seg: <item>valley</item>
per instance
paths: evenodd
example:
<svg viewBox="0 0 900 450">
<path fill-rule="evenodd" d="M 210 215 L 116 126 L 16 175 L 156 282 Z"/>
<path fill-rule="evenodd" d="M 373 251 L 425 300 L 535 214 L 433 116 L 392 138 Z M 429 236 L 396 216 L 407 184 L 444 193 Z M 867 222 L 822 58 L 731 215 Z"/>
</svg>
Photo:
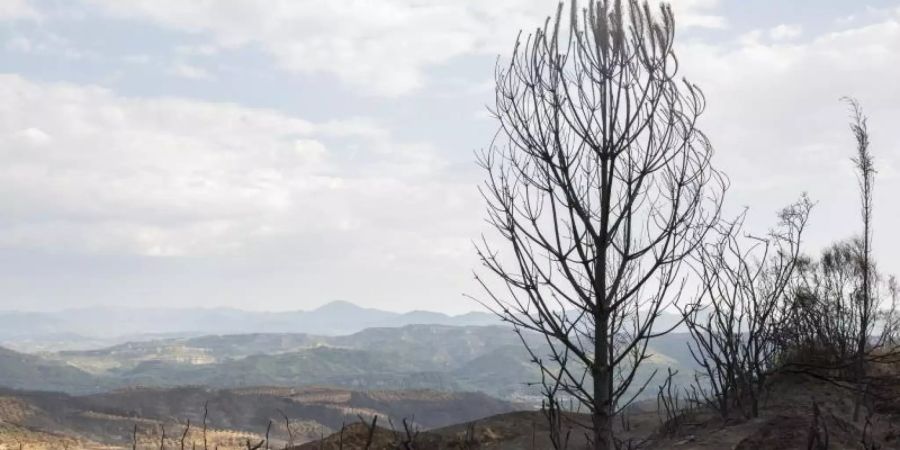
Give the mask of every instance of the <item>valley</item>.
<svg viewBox="0 0 900 450">
<path fill-rule="evenodd" d="M 479 392 L 505 400 L 540 405 L 540 393 L 528 384 L 539 380 L 540 375 L 518 337 L 510 328 L 502 326 L 407 325 L 395 328 L 372 328 L 344 336 L 326 336 L 297 333 L 218 335 L 133 342 L 92 350 L 49 352 L 32 355 L 5 350 L 0 356 L 11 362 L 0 366 L 0 385 L 25 390 L 57 390 L 73 394 L 94 393 L 131 386 L 168 387 L 191 385 L 227 388 L 254 386 L 332 386 L 353 389 L 427 389 L 451 392 Z M 691 367 L 692 362 L 684 344 L 687 335 L 671 334 L 658 340 L 659 348 L 643 369 L 644 377 L 658 369 Z M 530 344 L 540 351 L 541 343 L 536 336 L 530 336 Z"/>
<path fill-rule="evenodd" d="M 0 348 L 0 422 L 8 428 L 1 434 L 9 447 L 19 441 L 31 443 L 29 448 L 120 448 L 136 439 L 140 446 L 159 445 L 165 428 L 168 445 L 177 446 L 189 419 L 192 424 L 184 439 L 199 442 L 205 405 L 207 413 L 207 438 L 225 448 L 263 439 L 270 420 L 270 443 L 280 446 L 317 440 L 377 415 L 385 427 L 400 427 L 404 419 L 418 430 L 436 430 L 515 411 L 536 411 L 543 399 L 535 383 L 541 376 L 521 342 L 523 338 L 539 352 L 544 350 L 539 336 L 517 334 L 507 325 L 406 324 L 404 319 L 399 326 L 366 328 L 344 335 L 311 333 L 299 322 L 293 332 L 259 332 L 240 334 L 166 335 L 160 327 L 150 328 L 144 339 L 85 349 L 35 350 L 31 353 Z M 674 333 L 659 339 L 653 356 L 646 362 L 639 376 L 645 378 L 658 370 L 691 368 L 691 359 L 684 346 L 685 335 Z M 655 391 L 649 388 L 639 398 L 653 398 Z M 417 317 L 439 317 L 422 312 Z"/>
</svg>

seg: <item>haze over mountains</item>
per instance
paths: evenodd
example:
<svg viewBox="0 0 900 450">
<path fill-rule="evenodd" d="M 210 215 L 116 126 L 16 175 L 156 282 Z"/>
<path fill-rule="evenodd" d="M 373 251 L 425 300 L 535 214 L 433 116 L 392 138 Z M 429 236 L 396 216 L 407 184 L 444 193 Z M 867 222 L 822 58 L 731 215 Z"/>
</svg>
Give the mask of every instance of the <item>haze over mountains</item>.
<svg viewBox="0 0 900 450">
<path fill-rule="evenodd" d="M 0 448 L 24 444 L 26 448 L 129 448 L 133 437 L 138 448 L 164 446 L 176 449 L 188 419 L 196 426 L 187 434 L 187 442 L 203 442 L 199 428 L 205 403 L 210 409 L 210 448 L 244 448 L 246 441 L 260 442 L 271 420 L 271 442 L 277 449 L 292 441 L 318 447 L 315 441 L 361 419 L 379 416 L 380 435 L 406 420 L 422 432 L 423 446 L 455 441 L 470 432 L 499 449 L 518 449 L 535 439 L 546 439 L 541 412 L 540 372 L 522 343 L 523 338 L 538 356 L 550 354 L 542 337 L 524 331 L 521 336 L 492 314 L 477 312 L 454 316 L 425 311 L 400 313 L 360 307 L 349 302 L 333 302 L 310 311 L 258 312 L 231 309 L 93 308 L 42 313 L 0 312 Z M 639 367 L 634 386 L 643 386 L 650 376 L 676 369 L 675 385 L 686 385 L 697 367 L 685 345 L 690 336 L 678 330 L 678 315 L 664 314 L 658 319 L 660 328 L 676 327 L 676 332 L 654 339 L 649 352 L 652 356 Z M 655 404 L 657 375 L 643 392 L 631 390 L 638 400 Z M 635 423 L 655 423 L 655 412 Z M 291 418 L 291 434 L 284 425 L 282 412 Z M 347 432 L 348 443 L 355 435 L 352 426 Z"/>
<path fill-rule="evenodd" d="M 343 422 L 356 420 L 356 413 L 400 420 L 414 415 L 418 426 L 432 428 L 540 405 L 539 372 L 515 331 L 492 315 L 477 312 L 456 316 L 424 311 L 398 313 L 360 307 L 346 302 L 334 302 L 311 311 L 253 312 L 228 309 L 157 309 L 95 308 L 46 313 L 0 312 L 0 423 L 11 419 L 14 428 L 0 431 L 20 442 L 51 443 L 51 447 L 92 448 L 98 442 L 120 445 L 130 439 L 135 419 L 142 424 L 143 441 L 159 442 L 158 427 L 179 428 L 186 416 L 197 422 L 204 401 L 210 401 L 216 441 L 230 446 L 245 438 L 258 439 L 266 422 L 283 410 L 298 422 L 295 435 L 300 443 L 336 431 Z M 688 374 L 693 363 L 685 348 L 686 334 L 673 333 L 655 340 L 651 359 L 640 369 L 638 380 L 670 367 Z M 540 354 L 548 353 L 540 336 L 524 333 L 523 337 Z M 272 439 L 284 439 L 285 432 L 276 428 Z M 676 318 L 666 315 L 660 320 L 667 325 Z M 651 388 L 641 398 L 656 394 Z"/>
<path fill-rule="evenodd" d="M 454 316 L 425 311 L 399 313 L 360 307 L 348 302 L 333 302 L 311 311 L 275 312 L 255 312 L 230 309 L 160 309 L 95 308 L 43 313 L 0 313 L 0 362 L 0 386 L 18 389 L 66 392 L 72 394 L 96 393 L 132 386 L 173 387 L 187 385 L 229 388 L 252 386 L 334 386 L 353 389 L 428 389 L 450 392 L 476 391 L 509 401 L 538 402 L 538 391 L 529 385 L 541 378 L 519 338 L 510 327 L 488 313 L 475 312 Z M 691 366 L 692 362 L 684 347 L 685 336 L 677 333 L 658 340 L 646 376 L 655 368 Z M 540 353 L 548 353 L 537 336 L 525 336 Z M 659 320 L 666 324 L 676 319 L 667 315 Z"/>
<path fill-rule="evenodd" d="M 304 333 L 320 335 L 346 335 L 374 327 L 397 327 L 413 324 L 427 324 L 465 326 L 500 324 L 499 320 L 490 313 L 475 312 L 454 316 L 428 311 L 415 311 L 400 313 L 361 307 L 349 302 L 335 301 L 309 311 L 264 312 L 222 308 L 144 308 L 98 307 L 74 309 L 51 312 L 0 312 L 0 345 L 22 351 L 50 351 L 98 348 L 128 341 L 150 340 L 165 337 L 179 336 L 183 337 L 217 334 L 275 333 Z"/>
<path fill-rule="evenodd" d="M 350 335 L 330 336 L 293 333 L 218 335 L 184 338 L 171 338 L 121 344 L 100 349 L 63 351 L 26 354 L 3 349 L 0 353 L 0 386 L 19 389 L 60 391 L 75 394 L 95 393 L 134 386 L 170 387 L 187 385 L 232 388 L 252 386 L 332 386 L 351 389 L 427 389 L 446 392 L 481 392 L 503 400 L 539 404 L 539 390 L 530 384 L 541 378 L 516 334 L 506 326 L 407 325 L 393 328 L 371 328 Z M 685 347 L 686 335 L 676 333 L 658 339 L 640 377 L 645 377 L 657 369 L 690 367 L 693 363 Z M 538 336 L 525 335 L 538 354 L 547 354 Z"/>
</svg>

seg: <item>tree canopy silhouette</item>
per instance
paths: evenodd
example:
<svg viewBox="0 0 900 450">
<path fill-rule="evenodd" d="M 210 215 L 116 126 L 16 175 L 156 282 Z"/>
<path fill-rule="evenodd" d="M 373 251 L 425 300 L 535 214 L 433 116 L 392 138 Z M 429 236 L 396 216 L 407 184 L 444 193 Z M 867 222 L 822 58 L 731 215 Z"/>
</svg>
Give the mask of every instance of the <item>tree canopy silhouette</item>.
<svg viewBox="0 0 900 450">
<path fill-rule="evenodd" d="M 506 244 L 502 252 L 484 238 L 477 251 L 492 280 L 477 276 L 487 293 L 487 305 L 518 329 L 541 333 L 549 344 L 550 355 L 531 354 L 544 375 L 544 392 L 552 403 L 558 394 L 571 398 L 590 412 L 593 448 L 607 449 L 613 446 L 612 419 L 634 396 L 633 382 L 639 365 L 648 358 L 647 343 L 652 337 L 670 331 L 654 326 L 663 311 L 682 296 L 684 259 L 694 251 L 717 220 L 727 181 L 711 164 L 713 149 L 697 123 L 707 104 L 699 87 L 678 77 L 678 62 L 673 49 L 675 22 L 671 7 L 664 3 L 655 13 L 647 3 L 600 0 L 580 9 L 573 1 L 566 20 L 562 3 L 554 18 L 527 36 L 520 35 L 507 64 L 497 65 L 494 114 L 500 125 L 496 139 L 478 158 L 487 175 L 481 191 L 487 203 L 487 218 Z"/>
</svg>

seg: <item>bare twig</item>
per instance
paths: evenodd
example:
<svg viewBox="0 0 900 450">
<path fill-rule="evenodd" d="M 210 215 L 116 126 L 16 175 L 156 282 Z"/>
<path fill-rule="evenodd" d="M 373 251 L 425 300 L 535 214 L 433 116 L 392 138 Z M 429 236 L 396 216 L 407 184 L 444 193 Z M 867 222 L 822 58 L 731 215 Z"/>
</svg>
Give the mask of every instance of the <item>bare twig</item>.
<svg viewBox="0 0 900 450">
<path fill-rule="evenodd" d="M 285 422 L 286 430 L 288 434 L 288 442 L 287 447 L 293 447 L 294 443 L 293 430 L 292 430 L 289 417 L 280 409 L 276 411 L 278 411 L 282 416 Z"/>
<path fill-rule="evenodd" d="M 187 419 L 187 422 L 184 430 L 181 436 L 180 443 L 180 449 L 183 450 L 185 449 L 185 440 L 189 432 L 191 427 L 191 423 L 189 419 Z"/>
<path fill-rule="evenodd" d="M 208 400 L 204 402 L 204 410 L 202 422 L 202 433 L 204 450 L 208 450 L 207 433 L 208 406 Z"/>
</svg>

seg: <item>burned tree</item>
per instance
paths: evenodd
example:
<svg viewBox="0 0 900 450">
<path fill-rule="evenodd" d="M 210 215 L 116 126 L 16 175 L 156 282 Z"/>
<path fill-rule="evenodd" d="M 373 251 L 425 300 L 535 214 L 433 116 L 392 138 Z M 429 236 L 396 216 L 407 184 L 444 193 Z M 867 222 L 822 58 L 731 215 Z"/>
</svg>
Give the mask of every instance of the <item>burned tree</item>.
<svg viewBox="0 0 900 450">
<path fill-rule="evenodd" d="M 567 21 L 563 16 L 563 6 L 534 33 L 518 39 L 508 64 L 498 65 L 496 73 L 496 102 L 493 112 L 501 127 L 492 145 L 478 156 L 487 176 L 481 191 L 488 205 L 488 220 L 507 244 L 508 252 L 499 252 L 485 237 L 477 251 L 491 278 L 478 277 L 487 294 L 486 304 L 522 333 L 537 332 L 550 350 L 536 349 L 523 339 L 543 374 L 545 392 L 565 395 L 591 413 L 590 437 L 596 450 L 612 448 L 612 418 L 630 401 L 637 368 L 649 357 L 646 346 L 652 337 L 670 331 L 654 325 L 664 310 L 681 296 L 685 261 L 717 220 L 726 181 L 711 165 L 712 147 L 696 124 L 705 107 L 705 97 L 696 85 L 677 79 L 678 64 L 673 50 L 674 20 L 670 6 L 663 4 L 656 15 L 646 3 L 603 0 L 580 10 L 573 2 Z"/>
<path fill-rule="evenodd" d="M 852 98 L 846 98 L 852 110 L 852 121 L 850 127 L 856 140 L 857 154 L 852 160 L 858 172 L 858 179 L 860 190 L 861 217 L 863 228 L 859 258 L 862 283 L 861 290 L 858 294 L 859 300 L 859 334 L 856 338 L 855 378 L 857 383 L 861 384 L 865 372 L 864 357 L 874 322 L 873 317 L 876 299 L 873 294 L 872 241 L 872 232 L 871 223 L 872 219 L 874 178 L 875 172 L 873 159 L 869 147 L 869 136 L 867 120 L 858 102 Z M 854 420 L 859 420 L 859 410 L 862 399 L 858 397 L 854 407 Z"/>
<path fill-rule="evenodd" d="M 897 360 L 900 354 L 896 348 L 898 324 L 895 281 L 890 277 L 885 284 L 883 277 L 873 268 L 869 275 L 872 292 L 871 303 L 864 302 L 863 239 L 855 238 L 837 242 L 826 248 L 818 259 L 805 258 L 798 268 L 798 276 L 791 289 L 790 326 L 785 329 L 788 342 L 784 345 L 808 356 L 790 361 L 792 366 L 823 372 L 834 378 L 838 378 L 858 385 L 864 382 L 865 366 L 870 362 L 882 360 Z M 861 336 L 864 344 L 860 350 Z"/>
<path fill-rule="evenodd" d="M 777 369 L 777 362 L 783 351 L 781 332 L 790 325 L 785 323 L 784 298 L 790 287 L 800 256 L 801 239 L 807 223 L 812 204 L 805 195 L 801 199 L 780 212 L 778 225 L 763 236 L 753 236 L 743 230 L 746 212 L 733 221 L 724 223 L 716 229 L 715 237 L 697 251 L 696 265 L 702 291 L 696 303 L 685 309 L 685 323 L 692 337 L 688 345 L 691 354 L 701 369 L 694 387 L 708 406 L 727 419 L 735 409 L 748 418 L 758 416 L 760 400 L 769 375 Z"/>
<path fill-rule="evenodd" d="M 852 160 L 857 172 L 860 194 L 861 235 L 835 243 L 825 249 L 817 260 L 807 259 L 799 268 L 799 275 L 792 290 L 792 300 L 790 304 L 791 326 L 786 328 L 789 341 L 784 345 L 793 349 L 796 356 L 787 361 L 791 369 L 835 381 L 857 393 L 853 415 L 855 420 L 859 420 L 860 407 L 866 402 L 869 388 L 868 367 L 871 363 L 900 360 L 900 354 L 894 342 L 897 332 L 896 287 L 891 278 L 886 282 L 878 272 L 872 256 L 872 221 L 875 166 L 869 148 L 870 144 L 867 119 L 855 99 L 845 99 L 851 107 L 851 130 L 856 142 L 855 154 Z"/>
</svg>

